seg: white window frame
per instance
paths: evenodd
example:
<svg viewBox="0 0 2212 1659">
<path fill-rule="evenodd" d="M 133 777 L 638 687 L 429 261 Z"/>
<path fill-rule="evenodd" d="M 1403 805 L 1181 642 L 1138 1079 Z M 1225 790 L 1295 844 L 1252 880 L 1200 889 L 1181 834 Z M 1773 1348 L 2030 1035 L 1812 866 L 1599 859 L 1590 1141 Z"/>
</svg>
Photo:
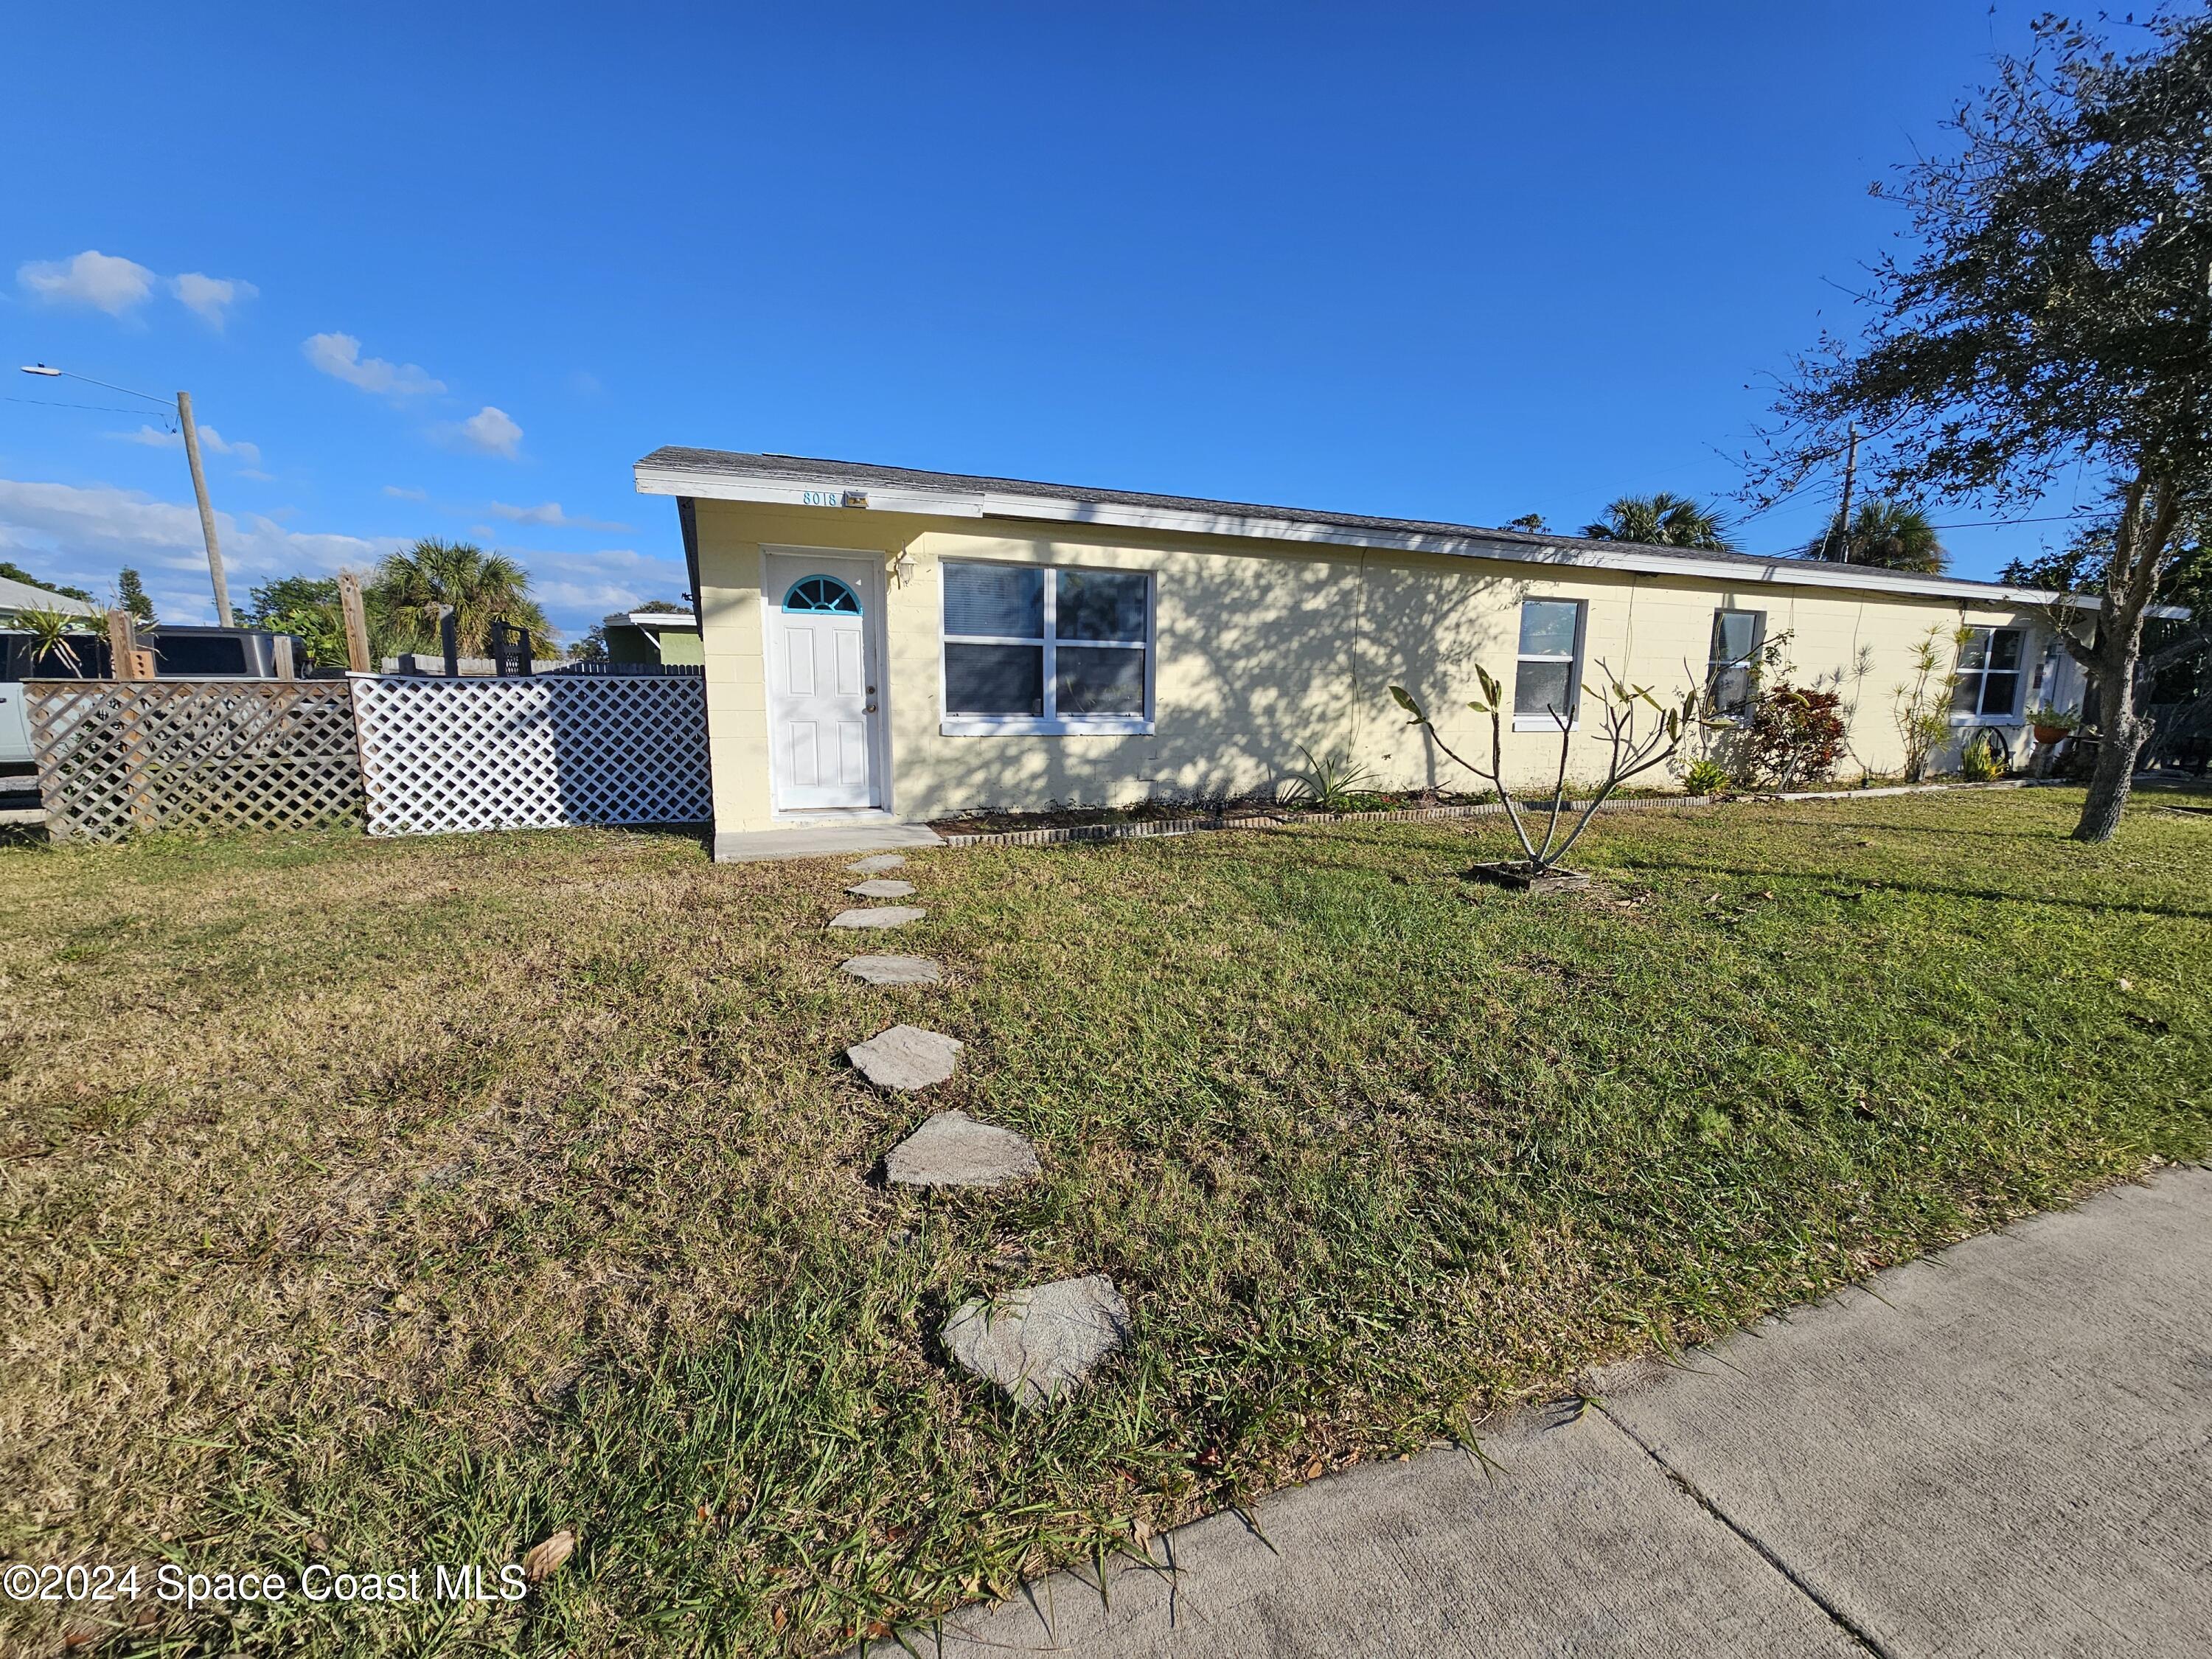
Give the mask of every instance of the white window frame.
<svg viewBox="0 0 2212 1659">
<path fill-rule="evenodd" d="M 1975 670 L 1959 670 L 1954 659 L 1954 672 L 1960 684 L 1970 679 L 1977 684 L 1974 712 L 1951 709 L 1950 725 L 1962 728 L 1986 726 L 2020 726 L 2025 724 L 2024 712 L 2029 695 L 2029 629 L 2016 626 L 1967 624 L 1966 632 L 1990 636 L 1990 646 L 1984 653 L 1984 667 Z M 2016 668 L 1996 672 L 2014 673 L 2017 683 L 2013 710 L 2004 714 L 1990 714 L 1980 712 L 1996 634 L 2009 633 L 2020 635 L 2020 648 Z"/>
<path fill-rule="evenodd" d="M 1588 600 L 1537 593 L 1526 593 L 1515 612 L 1516 652 L 1513 684 L 1507 690 L 1513 709 L 1511 719 L 1513 731 L 1559 733 L 1564 728 L 1552 713 L 1522 714 L 1517 708 L 1519 670 L 1523 662 L 1570 663 L 1569 686 L 1573 702 L 1572 720 L 1564 729 L 1568 732 L 1579 732 L 1583 681 L 1583 668 L 1589 613 Z M 1518 646 L 1524 607 L 1530 603 L 1568 604 L 1577 607 L 1573 652 L 1565 656 L 1556 653 L 1522 653 Z"/>
<path fill-rule="evenodd" d="M 1739 665 L 1747 669 L 1756 662 L 1764 646 L 1767 612 L 1733 605 L 1716 606 L 1712 627 L 1710 632 L 1705 683 L 1707 705 L 1711 706 L 1713 690 L 1720 672 Z M 1755 618 L 1750 650 L 1741 658 L 1721 659 L 1711 654 L 1719 630 L 1719 617 L 1729 614 L 1750 616 Z M 1724 711 L 1713 705 L 1711 709 L 1714 718 L 1740 725 L 1748 720 L 1749 707 L 1735 711 Z"/>
<path fill-rule="evenodd" d="M 1153 572 L 1097 565 L 1049 565 L 977 559 L 952 559 L 939 562 L 939 733 L 949 736 L 1039 735 L 1149 735 L 1153 733 L 1157 645 L 1157 586 Z M 1056 635 L 1058 574 L 1062 569 L 1075 573 L 1140 576 L 1146 583 L 1145 635 L 1141 647 L 1135 641 L 1069 641 L 1065 643 L 1080 648 L 1142 650 L 1144 656 L 1144 705 L 1141 715 L 1086 714 L 1062 717 L 1057 715 Z M 944 611 L 950 587 L 945 571 L 957 565 L 1009 566 L 1042 574 L 1042 639 L 949 634 Z M 949 708 L 946 647 L 957 644 L 1042 647 L 1044 716 L 953 714 Z"/>
</svg>

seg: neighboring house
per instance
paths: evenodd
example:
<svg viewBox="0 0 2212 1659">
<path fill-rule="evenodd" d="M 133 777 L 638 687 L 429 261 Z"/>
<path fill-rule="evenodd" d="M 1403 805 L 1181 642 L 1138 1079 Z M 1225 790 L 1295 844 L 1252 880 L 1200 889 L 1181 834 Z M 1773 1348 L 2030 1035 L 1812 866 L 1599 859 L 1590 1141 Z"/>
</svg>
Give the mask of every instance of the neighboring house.
<svg viewBox="0 0 2212 1659">
<path fill-rule="evenodd" d="M 705 660 L 717 839 L 813 820 L 918 822 L 963 810 L 1239 795 L 1273 788 L 1299 766 L 1299 745 L 1371 769 L 1380 787 L 1474 787 L 1395 706 L 1393 682 L 1420 696 L 1453 745 L 1488 744 L 1487 721 L 1468 710 L 1480 663 L 1513 699 L 1504 757 L 1509 777 L 1534 785 L 1556 765 L 1561 733 L 1547 708 L 1571 711 L 1573 772 L 1601 770 L 1596 707 L 1578 688 L 1606 672 L 1677 699 L 1694 683 L 1741 687 L 1729 665 L 1784 634 L 1798 683 L 1839 684 L 1850 705 L 1852 763 L 1885 773 L 1902 764 L 1893 698 L 1927 630 L 1969 629 L 1953 723 L 1989 726 L 2023 755 L 2023 714 L 2039 702 L 2077 702 L 2080 680 L 2042 609 L 2060 595 L 1888 570 L 801 459 L 670 447 L 635 465 L 639 491 L 678 496 Z"/>
<path fill-rule="evenodd" d="M 9 577 L 0 576 L 0 625 L 12 620 L 15 614 L 23 611 L 54 611 L 68 615 L 95 617 L 103 613 L 98 605 L 49 591 Z"/>
<path fill-rule="evenodd" d="M 611 614 L 602 619 L 608 662 L 612 663 L 697 666 L 705 661 L 696 616 L 690 612 L 639 611 Z"/>
</svg>

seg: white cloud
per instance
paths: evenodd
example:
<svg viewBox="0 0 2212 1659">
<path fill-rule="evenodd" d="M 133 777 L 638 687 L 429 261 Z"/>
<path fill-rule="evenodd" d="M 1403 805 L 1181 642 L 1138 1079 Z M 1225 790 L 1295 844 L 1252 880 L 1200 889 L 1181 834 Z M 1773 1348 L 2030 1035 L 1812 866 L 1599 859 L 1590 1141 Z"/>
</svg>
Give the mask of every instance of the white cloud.
<svg viewBox="0 0 2212 1659">
<path fill-rule="evenodd" d="M 463 444 L 483 453 L 517 459 L 523 434 L 522 428 L 513 418 L 495 406 L 487 405 L 452 429 L 451 435 Z"/>
<path fill-rule="evenodd" d="M 0 548 L 22 550 L 32 557 L 17 561 L 95 592 L 106 592 L 120 566 L 130 563 L 143 570 L 160 614 L 176 622 L 213 619 L 199 518 L 194 507 L 106 486 L 81 487 L 58 483 L 0 479 Z M 233 593 L 241 602 L 251 586 L 282 575 L 366 568 L 404 544 L 400 539 L 292 531 L 264 515 L 217 514 L 218 532 Z"/>
<path fill-rule="evenodd" d="M 387 484 L 382 487 L 382 493 L 388 497 L 413 501 L 423 501 L 428 500 L 428 491 L 422 489 Z"/>
<path fill-rule="evenodd" d="M 224 329 L 228 306 L 258 297 L 258 290 L 255 284 L 239 279 L 216 279 L 195 271 L 178 275 L 170 281 L 173 295 L 219 332 Z"/>
<path fill-rule="evenodd" d="M 247 469 L 258 469 L 263 458 L 257 444 L 248 441 L 232 441 L 225 440 L 216 427 L 203 423 L 197 426 L 203 452 L 233 456 Z M 143 425 L 134 433 L 108 434 L 124 441 L 151 447 L 177 449 L 184 447 L 181 433 Z"/>
<path fill-rule="evenodd" d="M 385 359 L 361 357 L 361 342 L 355 337 L 336 331 L 314 335 L 303 343 L 303 354 L 315 368 L 370 392 L 398 397 L 431 394 L 444 392 L 445 386 L 416 364 L 395 364 Z"/>
<path fill-rule="evenodd" d="M 124 315 L 149 298 L 155 273 L 130 259 L 88 250 L 64 261 L 29 261 L 18 267 L 17 280 L 23 288 L 48 303 L 88 306 L 115 316 Z"/>
<path fill-rule="evenodd" d="M 177 622 L 212 620 L 212 605 L 198 514 L 188 500 L 164 501 L 130 489 L 0 479 L 0 554 L 56 580 L 106 593 L 122 564 L 139 568 L 161 617 Z M 689 585 L 683 559 L 622 548 L 581 554 L 508 550 L 532 574 L 532 592 L 565 635 L 580 635 L 607 614 L 653 599 L 678 599 Z M 407 539 L 292 530 L 269 515 L 218 513 L 218 531 L 235 601 L 242 603 L 250 587 L 283 575 L 367 569 Z"/>
<path fill-rule="evenodd" d="M 527 507 L 495 501 L 488 503 L 484 509 L 494 516 L 514 523 L 555 527 L 580 528 L 602 532 L 623 532 L 633 528 L 627 524 L 568 515 L 557 501 L 548 501 Z"/>
<path fill-rule="evenodd" d="M 629 610 L 650 599 L 678 600 L 690 584 L 683 560 L 620 549 L 582 554 L 501 550 L 523 562 L 533 574 L 532 593 L 566 633 L 580 633 L 612 611 Z"/>
</svg>

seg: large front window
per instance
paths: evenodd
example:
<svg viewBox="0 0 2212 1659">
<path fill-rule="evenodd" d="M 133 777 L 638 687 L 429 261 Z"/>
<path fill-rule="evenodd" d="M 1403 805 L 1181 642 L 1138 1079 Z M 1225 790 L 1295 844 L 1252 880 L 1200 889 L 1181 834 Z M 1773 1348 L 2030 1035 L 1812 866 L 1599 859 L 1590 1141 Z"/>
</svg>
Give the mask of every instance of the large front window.
<svg viewBox="0 0 2212 1659">
<path fill-rule="evenodd" d="M 1522 605 L 1514 701 L 1514 723 L 1516 729 L 1558 729 L 1576 724 L 1579 692 L 1583 607 L 1582 601 L 1530 599 Z"/>
<path fill-rule="evenodd" d="M 1143 732 L 1150 729 L 1151 577 L 1141 573 L 948 561 L 943 567 L 944 730 L 957 734 L 1028 732 L 1057 733 Z"/>
<path fill-rule="evenodd" d="M 1973 627 L 1962 630 L 1957 666 L 1957 680 L 1951 708 L 1954 716 L 1966 720 L 2010 719 L 2020 712 L 2023 638 L 2021 629 Z"/>
</svg>

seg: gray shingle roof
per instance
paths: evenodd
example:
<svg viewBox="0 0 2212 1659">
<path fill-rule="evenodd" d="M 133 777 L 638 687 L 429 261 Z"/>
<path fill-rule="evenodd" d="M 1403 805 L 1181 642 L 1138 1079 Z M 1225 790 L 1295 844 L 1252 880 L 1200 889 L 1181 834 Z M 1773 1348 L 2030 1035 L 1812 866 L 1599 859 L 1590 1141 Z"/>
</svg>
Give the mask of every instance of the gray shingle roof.
<svg viewBox="0 0 2212 1659">
<path fill-rule="evenodd" d="M 640 459 L 638 467 L 782 482 L 794 484 L 869 485 L 915 489 L 1036 496 L 1120 506 L 1339 527 L 1350 531 L 1472 539 L 1543 549 L 1639 553 L 1705 563 L 1737 563 L 1765 570 L 1798 562 L 1791 556 L 1718 552 L 1430 520 L 1420 520 L 930 471 L 825 459 L 665 446 Z M 2006 594 L 2022 592 L 2002 584 L 1948 575 L 1937 578 L 1872 567 L 1811 564 L 1835 575 L 1849 570 L 1855 584 L 1874 588 L 1915 586 L 1934 580 Z"/>
</svg>

